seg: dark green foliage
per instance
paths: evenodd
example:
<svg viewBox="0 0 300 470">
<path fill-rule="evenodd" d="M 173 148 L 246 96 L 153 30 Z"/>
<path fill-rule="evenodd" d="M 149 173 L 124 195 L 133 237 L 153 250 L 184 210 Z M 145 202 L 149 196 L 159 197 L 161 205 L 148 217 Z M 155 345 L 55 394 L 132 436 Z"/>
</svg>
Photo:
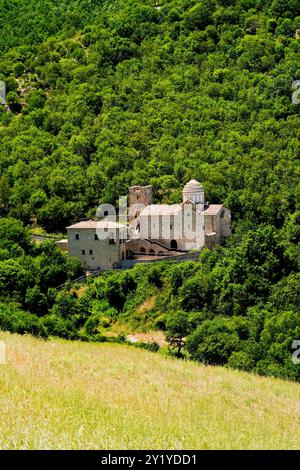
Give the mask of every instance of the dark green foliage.
<svg viewBox="0 0 300 470">
<path fill-rule="evenodd" d="M 71 320 L 67 320 L 63 318 L 56 315 L 47 315 L 42 319 L 42 323 L 47 332 L 49 336 L 56 336 L 71 340 L 78 339 L 78 333 L 76 328 L 74 324 Z"/>
<path fill-rule="evenodd" d="M 292 83 L 299 79 L 300 42 L 294 35 L 300 27 L 299 1 L 295 0 L 173 0 L 161 2 L 161 9 L 154 9 L 152 1 L 132 0 L 2 1 L 0 33 L 0 79 L 6 82 L 8 110 L 0 106 L 0 299 L 22 313 L 28 310 L 42 319 L 20 313 L 20 326 L 6 314 L 3 328 L 32 331 L 31 322 L 42 321 L 48 334 L 72 338 L 104 338 L 98 331 L 119 320 L 134 328 L 165 328 L 171 343 L 175 338 L 181 350 L 187 334 L 187 349 L 191 357 L 212 364 L 224 364 L 244 370 L 299 380 L 299 371 L 291 360 L 291 342 L 298 339 L 300 242 L 299 131 L 299 105 L 292 103 Z M 84 295 L 79 296 L 68 287 L 58 292 L 57 287 L 82 274 L 79 262 L 64 255 L 52 243 L 32 244 L 27 227 L 36 222 L 50 232 L 64 232 L 65 226 L 83 216 L 93 216 L 99 203 L 114 203 L 133 184 L 152 184 L 157 202 L 174 203 L 181 201 L 181 187 L 192 177 L 203 183 L 207 200 L 214 203 L 222 202 L 232 210 L 234 235 L 227 244 L 211 253 L 205 249 L 198 262 L 137 266 L 130 272 L 109 273 L 89 282 Z"/>
<path fill-rule="evenodd" d="M 204 322 L 188 337 L 187 348 L 193 359 L 198 360 L 205 363 L 217 365 L 222 365 L 226 364 L 233 351 L 236 351 L 239 347 L 239 338 L 236 331 L 231 326 L 230 320 L 216 317 L 214 320 L 208 320 Z"/>
<path fill-rule="evenodd" d="M 126 194 L 129 184 L 152 183 L 158 198 L 164 202 L 178 202 L 182 185 L 192 176 L 204 183 L 207 198 L 211 203 L 223 201 L 231 208 L 237 223 L 244 219 L 254 224 L 265 223 L 281 228 L 297 208 L 299 193 L 296 167 L 299 150 L 299 118 L 297 106 L 291 103 L 292 82 L 300 78 L 298 69 L 300 44 L 293 35 L 300 26 L 298 4 L 248 1 L 225 2 L 220 0 L 183 1 L 173 0 L 163 4 L 159 11 L 139 0 L 89 1 L 76 0 L 57 2 L 46 0 L 39 2 L 17 0 L 5 7 L 4 23 L 0 43 L 0 78 L 6 82 L 8 103 L 13 113 L 0 113 L 0 164 L 1 180 L 9 189 L 0 198 L 0 213 L 22 219 L 26 224 L 35 219 L 50 232 L 63 231 L 70 222 L 89 213 L 93 215 L 99 202 L 115 202 L 120 194 Z"/>
<path fill-rule="evenodd" d="M 162 286 L 162 282 L 161 273 L 159 269 L 155 266 L 153 266 L 148 272 L 147 276 L 148 278 L 148 282 L 158 288 L 161 288 Z"/>
<path fill-rule="evenodd" d="M 249 371 L 253 370 L 255 364 L 253 360 L 248 354 L 243 351 L 234 351 L 230 356 L 228 360 L 228 366 L 237 369 L 245 371 Z"/>
<path fill-rule="evenodd" d="M 10 218 L 2 218 L 0 221 L 0 300 L 8 302 L 17 302 L 24 310 L 28 310 L 33 313 L 39 316 L 43 316 L 48 314 L 57 296 L 57 304 L 56 308 L 62 317 L 61 298 L 62 294 L 58 294 L 54 288 L 67 281 L 78 276 L 83 272 L 78 259 L 69 257 L 56 248 L 53 242 L 44 242 L 38 245 L 32 242 L 28 231 L 20 221 Z M 82 315 L 82 308 L 79 316 Z"/>
<path fill-rule="evenodd" d="M 138 348 L 153 352 L 155 352 L 159 351 L 160 347 L 156 342 L 147 343 L 141 342 L 136 342 L 131 344 L 133 345 L 133 346 Z"/>
<path fill-rule="evenodd" d="M 7 304 L 0 303 L 0 329 L 9 331 L 13 333 L 23 334 L 27 333 L 44 338 L 48 336 L 47 330 L 40 319 L 36 316 L 27 312 L 21 310 L 15 306 L 11 305 L 11 306 L 5 305 Z"/>
<path fill-rule="evenodd" d="M 186 337 L 190 330 L 190 327 L 188 319 L 187 313 L 181 311 L 177 311 L 179 312 L 172 313 L 168 316 L 167 320 L 166 327 L 167 332 L 166 337 L 169 343 L 171 351 L 178 357 L 181 357 L 182 353 L 182 349 L 184 348 L 185 344 L 184 338 Z"/>
</svg>

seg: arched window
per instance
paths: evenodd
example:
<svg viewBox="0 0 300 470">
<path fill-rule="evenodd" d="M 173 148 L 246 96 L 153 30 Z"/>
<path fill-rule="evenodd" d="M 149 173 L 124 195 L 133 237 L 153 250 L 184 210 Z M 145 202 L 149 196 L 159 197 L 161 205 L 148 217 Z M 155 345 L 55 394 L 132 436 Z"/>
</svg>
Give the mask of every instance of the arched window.
<svg viewBox="0 0 300 470">
<path fill-rule="evenodd" d="M 141 247 L 140 249 L 140 253 L 146 253 L 146 251 L 144 247 Z"/>
<path fill-rule="evenodd" d="M 171 240 L 171 241 L 170 245 L 172 249 L 177 249 L 177 241 L 175 240 Z"/>
<path fill-rule="evenodd" d="M 152 249 L 150 249 L 149 252 L 149 254 L 155 254 L 155 251 Z"/>
</svg>

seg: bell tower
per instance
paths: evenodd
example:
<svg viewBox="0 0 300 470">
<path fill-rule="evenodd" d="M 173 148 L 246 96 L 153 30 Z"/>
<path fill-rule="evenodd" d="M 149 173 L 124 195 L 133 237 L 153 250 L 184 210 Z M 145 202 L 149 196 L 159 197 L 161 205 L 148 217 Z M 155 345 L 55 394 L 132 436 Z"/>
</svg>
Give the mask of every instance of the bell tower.
<svg viewBox="0 0 300 470">
<path fill-rule="evenodd" d="M 140 213 L 143 209 L 145 207 L 152 204 L 152 185 L 146 186 L 134 186 L 129 188 L 129 222 L 134 219 L 136 219 L 139 217 Z"/>
</svg>

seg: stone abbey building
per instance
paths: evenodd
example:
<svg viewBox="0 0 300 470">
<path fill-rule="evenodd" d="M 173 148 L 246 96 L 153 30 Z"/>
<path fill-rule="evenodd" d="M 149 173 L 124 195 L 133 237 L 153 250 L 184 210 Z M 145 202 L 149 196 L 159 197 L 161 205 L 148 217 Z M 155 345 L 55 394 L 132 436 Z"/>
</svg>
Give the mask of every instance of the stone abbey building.
<svg viewBox="0 0 300 470">
<path fill-rule="evenodd" d="M 152 186 L 136 186 L 129 188 L 129 198 L 128 223 L 119 223 L 106 212 L 101 220 L 84 220 L 67 227 L 68 237 L 68 250 L 70 255 L 79 257 L 84 268 L 88 270 L 110 269 L 129 265 L 127 260 L 133 260 L 137 262 L 174 257 L 180 259 L 193 250 L 200 251 L 203 247 L 211 248 L 231 235 L 231 212 L 221 204 L 209 204 L 205 202 L 204 189 L 197 180 L 190 180 L 183 189 L 183 199 L 181 203 L 172 205 L 162 204 L 152 204 Z"/>
</svg>

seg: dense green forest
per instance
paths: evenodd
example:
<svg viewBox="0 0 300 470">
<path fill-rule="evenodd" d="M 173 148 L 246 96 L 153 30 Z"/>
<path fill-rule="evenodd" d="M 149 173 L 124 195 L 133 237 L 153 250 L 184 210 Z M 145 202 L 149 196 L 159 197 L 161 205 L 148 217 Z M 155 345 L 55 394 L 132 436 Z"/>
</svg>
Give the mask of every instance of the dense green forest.
<svg viewBox="0 0 300 470">
<path fill-rule="evenodd" d="M 0 79 L 6 83 L 8 107 L 0 106 L 0 320 L 1 328 L 74 338 L 81 334 L 93 337 L 118 319 L 138 328 L 165 328 L 171 342 L 187 336 L 185 353 L 194 359 L 299 380 L 300 368 L 291 363 L 291 342 L 300 338 L 299 291 L 300 239 L 300 128 L 299 105 L 292 101 L 292 86 L 300 77 L 300 5 L 298 0 L 164 0 L 155 6 L 155 1 L 123 0 L 107 1 L 5 0 L 0 3 Z M 49 242 L 37 246 L 30 240 L 29 227 L 36 223 L 49 232 L 64 232 L 66 225 L 80 217 L 93 216 L 100 202 L 114 203 L 132 184 L 152 184 L 157 201 L 171 203 L 181 201 L 181 188 L 191 178 L 199 180 L 205 188 L 206 199 L 213 203 L 222 201 L 232 211 L 234 235 L 227 245 L 212 252 L 204 251 L 200 263 L 164 264 L 137 267 L 130 272 L 106 274 L 90 283 L 84 295 L 78 298 L 75 292 L 54 289 L 59 285 L 81 274 L 77 261 L 62 254 Z M 136 307 L 155 289 L 155 303 L 148 317 L 136 318 Z"/>
</svg>

